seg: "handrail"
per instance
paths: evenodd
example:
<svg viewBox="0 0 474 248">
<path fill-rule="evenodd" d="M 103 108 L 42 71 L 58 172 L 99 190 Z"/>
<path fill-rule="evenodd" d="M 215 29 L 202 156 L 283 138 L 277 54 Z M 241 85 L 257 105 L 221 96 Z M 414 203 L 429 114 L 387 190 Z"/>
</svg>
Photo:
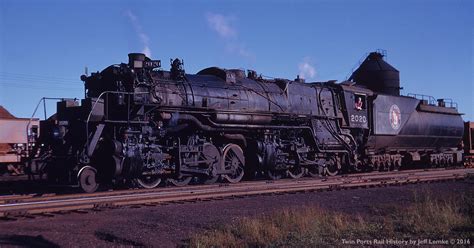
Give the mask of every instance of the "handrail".
<svg viewBox="0 0 474 248">
<path fill-rule="evenodd" d="M 407 95 L 408 97 L 412 97 L 421 100 L 427 100 L 429 105 L 445 107 L 444 105 L 441 105 L 441 103 L 448 104 L 448 106 L 446 107 L 457 109 L 459 105 L 450 98 L 444 98 L 436 99 L 433 97 L 428 95 L 416 94 L 412 93 L 408 93 Z"/>
<path fill-rule="evenodd" d="M 434 97 L 432 96 L 420 94 L 410 93 L 408 93 L 407 96 L 410 97 L 421 100 L 427 100 L 429 105 L 436 105 L 436 101 Z"/>
<path fill-rule="evenodd" d="M 72 100 L 76 101 L 78 99 L 74 98 L 64 98 L 46 97 L 42 97 L 38 102 L 38 103 L 35 108 L 33 113 L 29 119 L 29 120 L 26 127 L 27 147 L 28 154 L 29 156 L 29 137 L 28 133 L 31 122 L 32 122 L 41 103 L 43 102 L 44 113 L 44 117 L 45 121 L 47 119 L 46 104 L 46 100 L 62 100 L 60 101 L 67 100 Z"/>
<path fill-rule="evenodd" d="M 438 99 L 438 102 L 442 101 L 443 102 L 448 105 L 450 105 L 447 107 L 452 108 L 458 109 L 458 103 L 453 101 L 453 99 L 449 98 L 440 98 L 442 99 Z"/>
</svg>

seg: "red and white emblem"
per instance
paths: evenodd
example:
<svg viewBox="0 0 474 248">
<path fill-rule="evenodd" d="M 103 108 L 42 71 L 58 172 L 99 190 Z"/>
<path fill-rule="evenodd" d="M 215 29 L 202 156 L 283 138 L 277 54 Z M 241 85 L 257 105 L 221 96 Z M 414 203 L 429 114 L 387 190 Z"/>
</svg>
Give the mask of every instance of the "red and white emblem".
<svg viewBox="0 0 474 248">
<path fill-rule="evenodd" d="M 398 130 L 400 128 L 401 122 L 401 115 L 400 110 L 398 106 L 394 104 L 390 108 L 389 117 L 391 126 L 394 130 Z"/>
</svg>

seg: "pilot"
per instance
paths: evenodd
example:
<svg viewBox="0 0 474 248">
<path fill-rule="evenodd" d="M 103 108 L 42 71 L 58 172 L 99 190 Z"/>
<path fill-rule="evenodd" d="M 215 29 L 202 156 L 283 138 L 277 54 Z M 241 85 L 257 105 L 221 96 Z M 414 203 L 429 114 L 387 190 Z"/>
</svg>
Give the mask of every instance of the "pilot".
<svg viewBox="0 0 474 248">
<path fill-rule="evenodd" d="M 363 105 L 362 98 L 360 97 L 358 97 L 356 102 L 355 103 L 355 109 L 358 110 L 362 110 Z"/>
</svg>

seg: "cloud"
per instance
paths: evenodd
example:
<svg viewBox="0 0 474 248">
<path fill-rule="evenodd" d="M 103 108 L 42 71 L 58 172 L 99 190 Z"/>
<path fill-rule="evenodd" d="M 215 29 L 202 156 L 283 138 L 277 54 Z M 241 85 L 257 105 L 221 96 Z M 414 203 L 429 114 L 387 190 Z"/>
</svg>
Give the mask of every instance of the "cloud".
<svg viewBox="0 0 474 248">
<path fill-rule="evenodd" d="M 230 21 L 232 18 L 221 15 L 222 14 L 207 13 L 206 15 L 207 21 L 211 29 L 212 29 L 221 37 L 226 39 L 230 38 L 234 38 L 237 37 L 237 33 L 235 29 L 230 25 Z"/>
<path fill-rule="evenodd" d="M 239 40 L 237 29 L 230 24 L 236 19 L 234 17 L 226 16 L 221 14 L 213 13 L 207 13 L 206 17 L 209 27 L 215 32 L 216 32 L 219 37 L 222 38 L 225 45 L 226 50 L 232 53 L 249 60 L 253 62 L 257 57 L 250 51 Z"/>
<path fill-rule="evenodd" d="M 300 77 L 306 79 L 311 79 L 315 77 L 316 75 L 316 70 L 313 65 L 311 65 L 309 57 L 305 57 L 302 62 L 298 64 L 299 74 Z"/>
<path fill-rule="evenodd" d="M 137 17 L 131 10 L 127 10 L 125 13 L 126 17 L 127 16 L 131 23 L 134 29 L 137 34 L 139 39 L 144 47 L 142 51 L 147 57 L 151 57 L 151 53 L 150 44 L 149 46 L 150 41 L 149 36 L 144 32 L 142 27 Z"/>
</svg>

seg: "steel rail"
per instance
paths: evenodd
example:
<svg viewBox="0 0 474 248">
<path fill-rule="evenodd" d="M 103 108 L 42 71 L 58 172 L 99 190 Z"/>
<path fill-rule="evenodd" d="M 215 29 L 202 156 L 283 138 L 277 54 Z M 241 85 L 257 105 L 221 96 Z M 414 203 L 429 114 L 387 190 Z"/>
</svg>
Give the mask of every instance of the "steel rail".
<svg viewBox="0 0 474 248">
<path fill-rule="evenodd" d="M 190 189 L 215 188 L 230 186 L 228 184 L 217 184 L 205 185 L 192 185 L 181 187 L 161 187 L 153 189 L 129 189 L 109 191 L 104 192 L 86 193 L 67 194 L 59 195 L 52 193 L 37 194 L 17 195 L 8 195 L 0 196 L 0 204 L 12 203 L 30 201 L 57 199 L 82 198 L 82 197 L 119 195 L 137 193 L 154 192 L 158 190 L 165 191 L 180 191 Z M 233 187 L 242 186 L 253 186 L 262 184 L 277 183 L 281 184 L 286 183 L 296 183 L 308 180 L 343 180 L 349 178 L 363 178 L 370 179 L 376 177 L 381 177 L 386 178 L 394 175 L 399 176 L 405 174 L 409 175 L 410 174 L 429 171 L 435 173 L 438 171 L 446 171 L 446 168 L 437 168 L 435 169 L 426 169 L 408 170 L 385 172 L 374 172 L 340 175 L 329 177 L 311 178 L 309 177 L 297 179 L 281 179 L 277 181 L 270 180 L 247 181 L 241 182 L 237 185 L 233 185 Z"/>
<path fill-rule="evenodd" d="M 50 197 L 24 201 L 20 202 L 0 204 L 0 217 L 17 216 L 65 211 L 80 210 L 146 204 L 158 204 L 167 202 L 208 200 L 224 198 L 240 197 L 256 195 L 275 194 L 327 190 L 395 185 L 445 180 L 462 179 L 474 174 L 474 169 L 458 169 L 454 170 L 420 171 L 418 172 L 394 174 L 385 176 L 380 175 L 352 177 L 341 177 L 333 179 L 314 179 L 293 181 L 289 180 L 276 181 L 272 183 L 263 182 L 229 185 L 225 187 L 215 187 L 209 186 L 178 188 L 173 188 L 143 192 L 130 191 L 126 194 L 110 195 L 92 195 L 75 198 L 70 196 L 66 197 Z"/>
</svg>

